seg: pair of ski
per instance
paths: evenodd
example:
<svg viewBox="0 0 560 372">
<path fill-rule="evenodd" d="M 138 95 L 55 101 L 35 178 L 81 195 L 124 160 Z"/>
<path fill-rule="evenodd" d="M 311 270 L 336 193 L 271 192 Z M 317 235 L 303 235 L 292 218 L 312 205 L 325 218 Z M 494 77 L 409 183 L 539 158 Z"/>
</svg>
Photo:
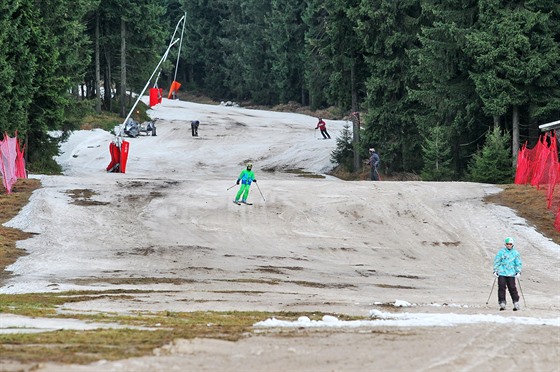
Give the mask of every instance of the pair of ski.
<svg viewBox="0 0 560 372">
<path fill-rule="evenodd" d="M 246 202 L 242 202 L 236 201 L 235 200 L 232 202 L 238 205 L 243 205 L 241 204 L 250 205 L 254 205 L 251 203 Z"/>
</svg>

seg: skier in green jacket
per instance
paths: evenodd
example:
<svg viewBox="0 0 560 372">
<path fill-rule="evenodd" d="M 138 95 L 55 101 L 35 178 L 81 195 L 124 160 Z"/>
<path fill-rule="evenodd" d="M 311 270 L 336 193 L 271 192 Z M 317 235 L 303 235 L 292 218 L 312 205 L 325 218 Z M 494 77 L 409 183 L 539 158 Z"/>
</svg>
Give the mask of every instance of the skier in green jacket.
<svg viewBox="0 0 560 372">
<path fill-rule="evenodd" d="M 255 178 L 254 172 L 252 170 L 252 163 L 248 163 L 247 168 L 242 171 L 239 176 L 236 182 L 237 186 L 241 183 L 239 190 L 236 195 L 234 202 L 238 204 L 241 196 L 241 203 L 247 203 L 247 198 L 249 193 L 251 182 L 258 182 Z"/>
</svg>

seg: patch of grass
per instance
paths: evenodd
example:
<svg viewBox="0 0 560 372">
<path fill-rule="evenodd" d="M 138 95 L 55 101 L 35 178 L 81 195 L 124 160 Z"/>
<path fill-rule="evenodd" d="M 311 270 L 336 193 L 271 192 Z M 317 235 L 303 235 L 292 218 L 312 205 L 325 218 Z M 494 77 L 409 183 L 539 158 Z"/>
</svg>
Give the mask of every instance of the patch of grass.
<svg viewBox="0 0 560 372">
<path fill-rule="evenodd" d="M 0 294 L 0 313 L 8 313 L 29 316 L 51 316 L 56 314 L 56 308 L 66 303 L 86 301 L 101 298 L 124 298 L 139 293 L 148 293 L 152 291 L 121 290 L 111 290 L 107 291 L 71 291 L 52 293 L 37 293 L 15 294 Z"/>
<path fill-rule="evenodd" d="M 81 130 L 91 130 L 96 128 L 100 128 L 109 132 L 112 132 L 116 126 L 122 124 L 123 120 L 118 114 L 104 111 L 99 114 L 94 113 L 86 115 L 82 119 L 80 127 Z"/>
<path fill-rule="evenodd" d="M 98 297 L 111 296 L 115 291 L 101 292 L 83 291 L 85 292 L 68 292 L 56 294 L 4 295 L 0 296 L 0 304 L 10 304 L 17 306 L 33 304 L 36 308 L 34 314 L 56 318 L 76 318 L 89 321 L 117 323 L 123 325 L 147 327 L 157 330 L 123 329 L 103 329 L 83 331 L 65 330 L 51 332 L 18 334 L 0 334 L 0 353 L 2 359 L 26 363 L 32 362 L 89 363 L 102 359 L 112 360 L 151 355 L 154 349 L 161 347 L 176 339 L 211 338 L 235 341 L 252 331 L 252 324 L 273 317 L 284 320 L 295 320 L 300 316 L 305 315 L 315 320 L 321 319 L 326 314 L 318 312 L 313 314 L 292 312 L 240 312 L 236 311 L 222 312 L 199 311 L 186 313 L 168 311 L 153 313 L 146 312 L 129 315 L 101 314 L 57 314 L 52 311 L 56 307 L 60 307 L 63 303 L 88 300 Z M 339 318 L 348 320 L 359 318 L 339 315 Z M 5 312 L 6 308 L 1 308 L 0 312 Z"/>
<path fill-rule="evenodd" d="M 289 169 L 285 170 L 286 173 L 295 174 L 299 177 L 310 178 L 327 178 L 323 175 L 317 174 L 310 172 L 308 172 L 302 169 L 298 168 L 299 169 Z"/>
<path fill-rule="evenodd" d="M 540 190 L 529 185 L 521 185 L 510 184 L 506 185 L 499 185 L 503 190 L 502 192 L 487 196 L 484 201 L 508 207 L 516 211 L 517 215 L 527 220 L 528 224 L 534 226 L 536 230 L 556 243 L 560 245 L 560 232 L 555 229 L 554 224 L 557 208 L 547 209 L 546 190 L 542 189 Z"/>
<path fill-rule="evenodd" d="M 89 363 L 99 360 L 114 360 L 151 355 L 154 349 L 165 345 L 177 338 L 191 339 L 197 337 L 214 338 L 235 341 L 251 329 L 252 324 L 257 321 L 264 320 L 263 316 L 237 314 L 221 315 L 178 314 L 163 316 L 138 316 L 138 323 L 151 323 L 159 325 L 160 329 L 153 331 L 130 329 L 103 329 L 83 331 L 65 330 L 32 334 L 6 334 L 0 335 L 0 353 L 3 359 L 21 362 L 32 362 Z M 111 322 L 123 320 L 118 318 L 110 318 Z"/>
<path fill-rule="evenodd" d="M 90 278 L 76 279 L 72 280 L 73 283 L 81 285 L 89 285 L 97 283 L 107 283 L 115 285 L 136 285 L 159 284 L 172 284 L 176 285 L 196 282 L 192 279 L 178 278 L 172 278 L 144 277 L 138 277 L 124 278 L 112 277 L 110 278 Z"/>
<path fill-rule="evenodd" d="M 122 124 L 124 120 L 118 113 L 107 111 L 103 111 L 98 114 L 93 111 L 88 113 L 81 118 L 80 129 L 83 130 L 89 130 L 97 128 L 100 128 L 109 132 L 113 132 L 115 127 Z M 140 101 L 131 115 L 131 118 L 140 123 L 151 120 L 146 112 L 150 107 Z M 127 104 L 127 114 L 131 107 L 131 106 Z M 113 106 L 118 109 L 118 101 Z"/>
</svg>

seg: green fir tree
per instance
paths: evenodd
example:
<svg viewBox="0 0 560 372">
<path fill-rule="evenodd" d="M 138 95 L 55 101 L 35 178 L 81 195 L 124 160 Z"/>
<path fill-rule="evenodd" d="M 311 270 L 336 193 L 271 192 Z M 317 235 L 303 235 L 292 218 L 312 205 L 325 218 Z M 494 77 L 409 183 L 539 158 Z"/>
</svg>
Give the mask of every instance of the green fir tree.
<svg viewBox="0 0 560 372">
<path fill-rule="evenodd" d="M 499 127 L 495 127 L 487 133 L 485 143 L 482 149 L 475 154 L 469 166 L 470 176 L 470 180 L 474 182 L 503 184 L 512 182 L 513 177 L 513 173 L 511 165 L 510 144 L 511 139 L 509 131 L 502 132 Z"/>
<path fill-rule="evenodd" d="M 422 149 L 424 164 L 421 174 L 422 180 L 427 181 L 450 181 L 453 177 L 453 172 L 451 168 L 452 158 L 451 149 L 446 134 L 445 128 L 441 126 L 436 126 L 429 129 L 427 134 L 424 138 L 424 144 L 422 145 Z"/>
<path fill-rule="evenodd" d="M 346 170 L 350 172 L 355 171 L 353 168 L 353 160 L 354 154 L 352 140 L 352 132 L 350 129 L 350 124 L 346 122 L 342 130 L 340 136 L 336 140 L 336 147 L 331 153 L 331 162 L 336 165 L 341 167 Z"/>
</svg>

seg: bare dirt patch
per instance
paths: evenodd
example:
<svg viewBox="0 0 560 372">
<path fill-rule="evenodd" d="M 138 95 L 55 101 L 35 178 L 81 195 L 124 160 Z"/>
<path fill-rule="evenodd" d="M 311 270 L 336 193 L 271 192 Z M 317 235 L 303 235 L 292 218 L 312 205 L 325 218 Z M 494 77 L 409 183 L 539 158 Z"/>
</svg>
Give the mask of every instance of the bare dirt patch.
<svg viewBox="0 0 560 372">
<path fill-rule="evenodd" d="M 68 190 L 66 193 L 73 199 L 72 204 L 83 206 L 106 205 L 111 204 L 108 202 L 104 202 L 93 200 L 91 198 L 99 194 L 89 189 L 74 189 L 72 190 Z"/>
</svg>

